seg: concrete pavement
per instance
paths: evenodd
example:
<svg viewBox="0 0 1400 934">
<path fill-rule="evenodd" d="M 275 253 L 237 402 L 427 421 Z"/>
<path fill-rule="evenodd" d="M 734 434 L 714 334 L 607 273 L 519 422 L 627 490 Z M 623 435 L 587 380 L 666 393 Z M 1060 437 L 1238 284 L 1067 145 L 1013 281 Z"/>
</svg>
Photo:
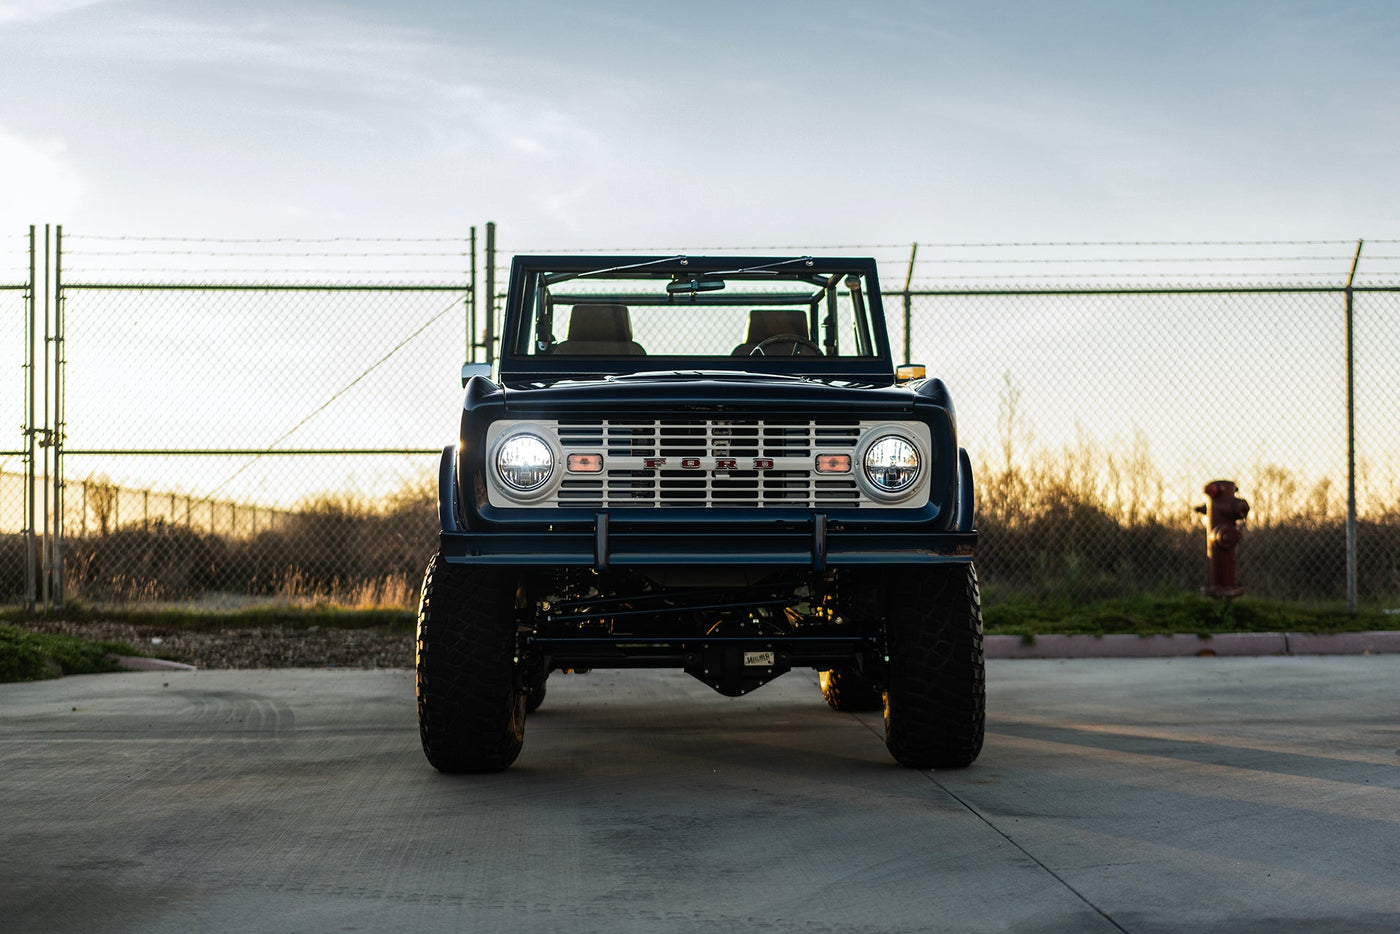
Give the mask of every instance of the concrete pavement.
<svg viewBox="0 0 1400 934">
<path fill-rule="evenodd" d="M 722 698 L 680 673 L 639 671 L 552 677 L 545 706 L 528 721 L 526 747 L 514 769 L 492 777 L 444 777 L 430 770 L 417 746 L 411 673 L 313 670 L 140 672 L 0 687 L 0 927 L 7 932 L 371 931 L 770 932 L 1033 931 L 1367 931 L 1400 929 L 1400 654 L 1367 656 L 1015 661 L 989 662 L 989 736 L 981 759 L 962 772 L 913 772 L 892 764 L 881 744 L 879 714 L 836 714 L 822 703 L 812 672 L 793 672 L 744 699 Z"/>
</svg>

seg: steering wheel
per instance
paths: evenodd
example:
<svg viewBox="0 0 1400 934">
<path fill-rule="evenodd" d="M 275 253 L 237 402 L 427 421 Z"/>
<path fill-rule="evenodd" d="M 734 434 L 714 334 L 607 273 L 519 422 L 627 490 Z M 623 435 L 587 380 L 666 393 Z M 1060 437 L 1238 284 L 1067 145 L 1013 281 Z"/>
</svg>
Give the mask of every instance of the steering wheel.
<svg viewBox="0 0 1400 934">
<path fill-rule="evenodd" d="M 794 345 L 789 355 L 796 355 L 798 345 L 809 347 L 819 356 L 823 355 L 820 346 L 814 342 L 795 333 L 781 333 L 762 340 L 754 346 L 748 355 L 765 355 L 764 348 L 775 343 L 788 342 Z"/>
</svg>

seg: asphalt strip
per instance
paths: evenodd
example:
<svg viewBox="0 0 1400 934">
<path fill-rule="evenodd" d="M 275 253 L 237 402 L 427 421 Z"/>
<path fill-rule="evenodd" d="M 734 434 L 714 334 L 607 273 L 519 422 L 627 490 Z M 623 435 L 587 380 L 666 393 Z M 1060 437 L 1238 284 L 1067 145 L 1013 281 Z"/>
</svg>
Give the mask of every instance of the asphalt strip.
<svg viewBox="0 0 1400 934">
<path fill-rule="evenodd" d="M 1182 634 L 1141 636 L 1129 634 L 1088 635 L 1043 635 L 1032 637 L 1008 635 L 988 635 L 983 639 L 986 658 L 1009 659 L 1205 657 L 1216 656 L 1284 656 L 1363 655 L 1400 653 L 1400 630 L 1332 634 L 1280 633 L 1229 633 L 1209 635 Z M 195 666 L 155 658 L 110 655 L 120 668 L 132 670 L 170 670 L 193 671 Z"/>
</svg>

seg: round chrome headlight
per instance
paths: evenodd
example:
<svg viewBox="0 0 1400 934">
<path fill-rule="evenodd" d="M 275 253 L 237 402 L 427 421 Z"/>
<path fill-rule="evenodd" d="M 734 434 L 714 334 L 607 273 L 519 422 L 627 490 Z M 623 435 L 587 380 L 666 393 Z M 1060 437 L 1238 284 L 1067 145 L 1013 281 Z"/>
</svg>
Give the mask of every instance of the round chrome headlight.
<svg viewBox="0 0 1400 934">
<path fill-rule="evenodd" d="M 880 491 L 893 494 L 906 491 L 917 481 L 920 470 L 920 458 L 918 450 L 911 441 L 897 435 L 887 435 L 873 442 L 866 451 L 863 461 L 864 475 Z"/>
<path fill-rule="evenodd" d="M 549 446 L 543 439 L 531 434 L 519 434 L 511 437 L 497 448 L 496 465 L 499 477 L 512 490 L 527 493 L 540 489 L 549 479 L 554 469 L 554 456 Z"/>
</svg>

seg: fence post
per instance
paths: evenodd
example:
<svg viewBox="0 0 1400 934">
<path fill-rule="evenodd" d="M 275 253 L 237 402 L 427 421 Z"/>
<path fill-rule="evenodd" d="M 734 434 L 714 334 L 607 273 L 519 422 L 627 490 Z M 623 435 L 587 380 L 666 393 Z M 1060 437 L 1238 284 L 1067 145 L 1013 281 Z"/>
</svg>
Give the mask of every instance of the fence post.
<svg viewBox="0 0 1400 934">
<path fill-rule="evenodd" d="M 912 278 L 917 252 L 917 242 L 912 244 L 903 291 L 904 343 L 903 363 L 908 364 L 912 363 L 912 341 L 911 334 L 912 312 L 911 290 Z"/>
<path fill-rule="evenodd" d="M 38 570 L 36 560 L 36 442 L 38 429 L 36 425 L 36 396 L 37 284 L 37 254 L 36 227 L 32 224 L 29 229 L 29 283 L 26 306 L 26 413 L 25 434 L 26 438 L 25 519 L 26 585 L 25 596 L 27 613 L 33 614 L 36 610 Z"/>
<path fill-rule="evenodd" d="M 476 362 L 477 292 L 477 229 L 474 224 L 470 229 L 470 293 L 466 308 L 466 355 L 463 363 L 472 363 Z"/>
<path fill-rule="evenodd" d="M 483 336 L 483 342 L 485 346 L 485 363 L 494 364 L 495 317 L 494 312 L 495 288 L 495 238 L 496 226 L 494 222 L 487 222 L 486 227 L 485 264 L 486 268 L 485 311 L 485 330 Z"/>
<path fill-rule="evenodd" d="M 1346 585 L 1348 612 L 1354 615 L 1357 611 L 1357 528 L 1354 381 L 1353 331 L 1354 313 L 1354 279 L 1364 241 L 1358 240 L 1344 292 L 1345 302 L 1345 318 L 1347 461 L 1346 575 Z"/>
<path fill-rule="evenodd" d="M 54 285 L 54 316 L 55 320 L 54 347 L 54 418 L 52 432 L 54 475 L 53 479 L 54 497 L 53 543 L 54 606 L 57 611 L 62 611 L 64 604 L 64 476 L 63 453 L 66 429 L 64 391 L 66 360 L 65 337 L 65 300 L 62 283 L 63 226 L 58 224 L 55 229 Z"/>
<path fill-rule="evenodd" d="M 43 451 L 44 478 L 42 497 L 42 536 L 40 540 L 40 574 L 43 606 L 46 612 L 50 609 L 52 592 L 52 564 L 50 508 L 49 500 L 52 477 L 50 452 L 52 444 L 50 402 L 50 380 L 47 374 L 43 384 L 43 437 L 40 443 Z M 44 266 L 43 305 L 44 325 L 43 352 L 46 371 L 49 365 L 52 336 L 50 307 L 52 292 L 52 242 L 50 225 L 46 224 L 44 235 Z"/>
</svg>

